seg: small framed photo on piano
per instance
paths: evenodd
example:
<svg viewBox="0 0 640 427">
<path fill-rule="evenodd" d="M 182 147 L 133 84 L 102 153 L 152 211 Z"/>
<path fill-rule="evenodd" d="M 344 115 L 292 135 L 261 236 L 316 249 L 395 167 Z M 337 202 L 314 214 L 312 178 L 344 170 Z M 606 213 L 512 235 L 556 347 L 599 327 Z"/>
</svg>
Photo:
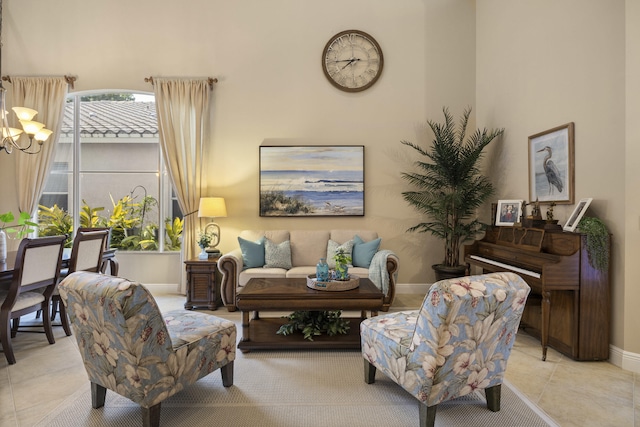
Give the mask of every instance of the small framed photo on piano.
<svg viewBox="0 0 640 427">
<path fill-rule="evenodd" d="M 590 204 L 593 198 L 584 198 L 579 201 L 569 218 L 567 222 L 563 227 L 564 231 L 574 232 L 578 225 L 580 220 L 586 211 Z"/>
<path fill-rule="evenodd" d="M 497 226 L 513 226 L 515 223 L 520 221 L 521 211 L 523 200 L 499 200 L 496 213 L 496 220 L 495 222 Z"/>
</svg>

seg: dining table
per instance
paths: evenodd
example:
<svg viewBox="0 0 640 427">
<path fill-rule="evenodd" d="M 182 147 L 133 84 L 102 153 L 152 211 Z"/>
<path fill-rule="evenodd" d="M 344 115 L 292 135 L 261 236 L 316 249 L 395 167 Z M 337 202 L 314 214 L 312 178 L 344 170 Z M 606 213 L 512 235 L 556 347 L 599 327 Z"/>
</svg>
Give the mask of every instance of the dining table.
<svg viewBox="0 0 640 427">
<path fill-rule="evenodd" d="M 0 262 L 0 288 L 2 284 L 6 283 L 12 278 L 15 266 L 17 251 L 8 251 L 5 262 Z M 116 249 L 111 249 L 103 251 L 103 270 L 106 270 L 106 266 L 108 265 L 110 269 L 110 274 L 116 276 L 118 273 L 119 265 L 116 256 Z M 71 248 L 63 248 L 62 262 L 61 265 L 63 270 L 64 269 L 68 268 L 71 255 Z"/>
</svg>

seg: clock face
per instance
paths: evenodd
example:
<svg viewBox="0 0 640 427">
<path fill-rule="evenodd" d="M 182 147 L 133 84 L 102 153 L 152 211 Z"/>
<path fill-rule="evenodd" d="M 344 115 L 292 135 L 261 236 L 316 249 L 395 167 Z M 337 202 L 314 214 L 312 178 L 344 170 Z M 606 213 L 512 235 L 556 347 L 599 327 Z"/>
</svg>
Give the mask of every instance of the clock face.
<svg viewBox="0 0 640 427">
<path fill-rule="evenodd" d="M 353 92 L 363 91 L 373 85 L 379 77 L 383 68 L 383 55 L 380 47 L 373 37 L 361 31 L 355 30 L 347 30 L 334 35 L 325 46 L 322 57 L 322 63 L 324 74 L 333 85 L 342 91 Z"/>
</svg>

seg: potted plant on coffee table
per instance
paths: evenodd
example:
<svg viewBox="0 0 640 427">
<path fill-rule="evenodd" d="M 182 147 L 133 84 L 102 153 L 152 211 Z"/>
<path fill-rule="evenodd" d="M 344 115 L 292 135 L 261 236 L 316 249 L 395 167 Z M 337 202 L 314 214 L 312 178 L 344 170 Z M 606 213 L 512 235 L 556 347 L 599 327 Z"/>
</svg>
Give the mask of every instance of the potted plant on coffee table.
<svg viewBox="0 0 640 427">
<path fill-rule="evenodd" d="M 463 242 L 474 239 L 477 234 L 484 226 L 476 217 L 476 210 L 493 194 L 493 187 L 489 179 L 480 172 L 479 164 L 485 147 L 492 141 L 504 133 L 504 129 L 479 129 L 467 137 L 466 132 L 471 111 L 471 107 L 465 110 L 457 127 L 446 106 L 443 110 L 445 120 L 443 124 L 431 120 L 427 122 L 435 137 L 427 148 L 408 141 L 400 142 L 414 149 L 418 156 L 414 163 L 418 171 L 402 172 L 402 178 L 409 182 L 414 189 L 402 193 L 404 199 L 419 212 L 425 216 L 425 221 L 408 229 L 409 232 L 427 232 L 443 240 L 444 259 L 439 263 L 433 265 L 437 281 L 446 278 L 464 276 L 465 266 L 460 264 L 460 250 Z"/>
</svg>

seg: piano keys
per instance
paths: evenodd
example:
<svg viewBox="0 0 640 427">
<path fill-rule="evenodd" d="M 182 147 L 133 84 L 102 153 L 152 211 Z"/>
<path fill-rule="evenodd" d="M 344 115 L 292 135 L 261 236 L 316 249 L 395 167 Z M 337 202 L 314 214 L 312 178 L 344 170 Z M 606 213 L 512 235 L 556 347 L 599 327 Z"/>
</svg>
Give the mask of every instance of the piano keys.
<svg viewBox="0 0 640 427">
<path fill-rule="evenodd" d="M 520 275 L 532 288 L 522 317 L 521 328 L 542 341 L 542 360 L 546 359 L 547 347 L 551 347 L 575 360 L 606 360 L 609 356 L 610 305 L 609 272 L 598 271 L 589 264 L 585 243 L 586 236 L 582 234 L 538 229 L 507 227 L 490 227 L 483 238 L 464 248 L 464 259 L 470 268 L 480 269 L 484 272 L 511 271 Z"/>
</svg>

